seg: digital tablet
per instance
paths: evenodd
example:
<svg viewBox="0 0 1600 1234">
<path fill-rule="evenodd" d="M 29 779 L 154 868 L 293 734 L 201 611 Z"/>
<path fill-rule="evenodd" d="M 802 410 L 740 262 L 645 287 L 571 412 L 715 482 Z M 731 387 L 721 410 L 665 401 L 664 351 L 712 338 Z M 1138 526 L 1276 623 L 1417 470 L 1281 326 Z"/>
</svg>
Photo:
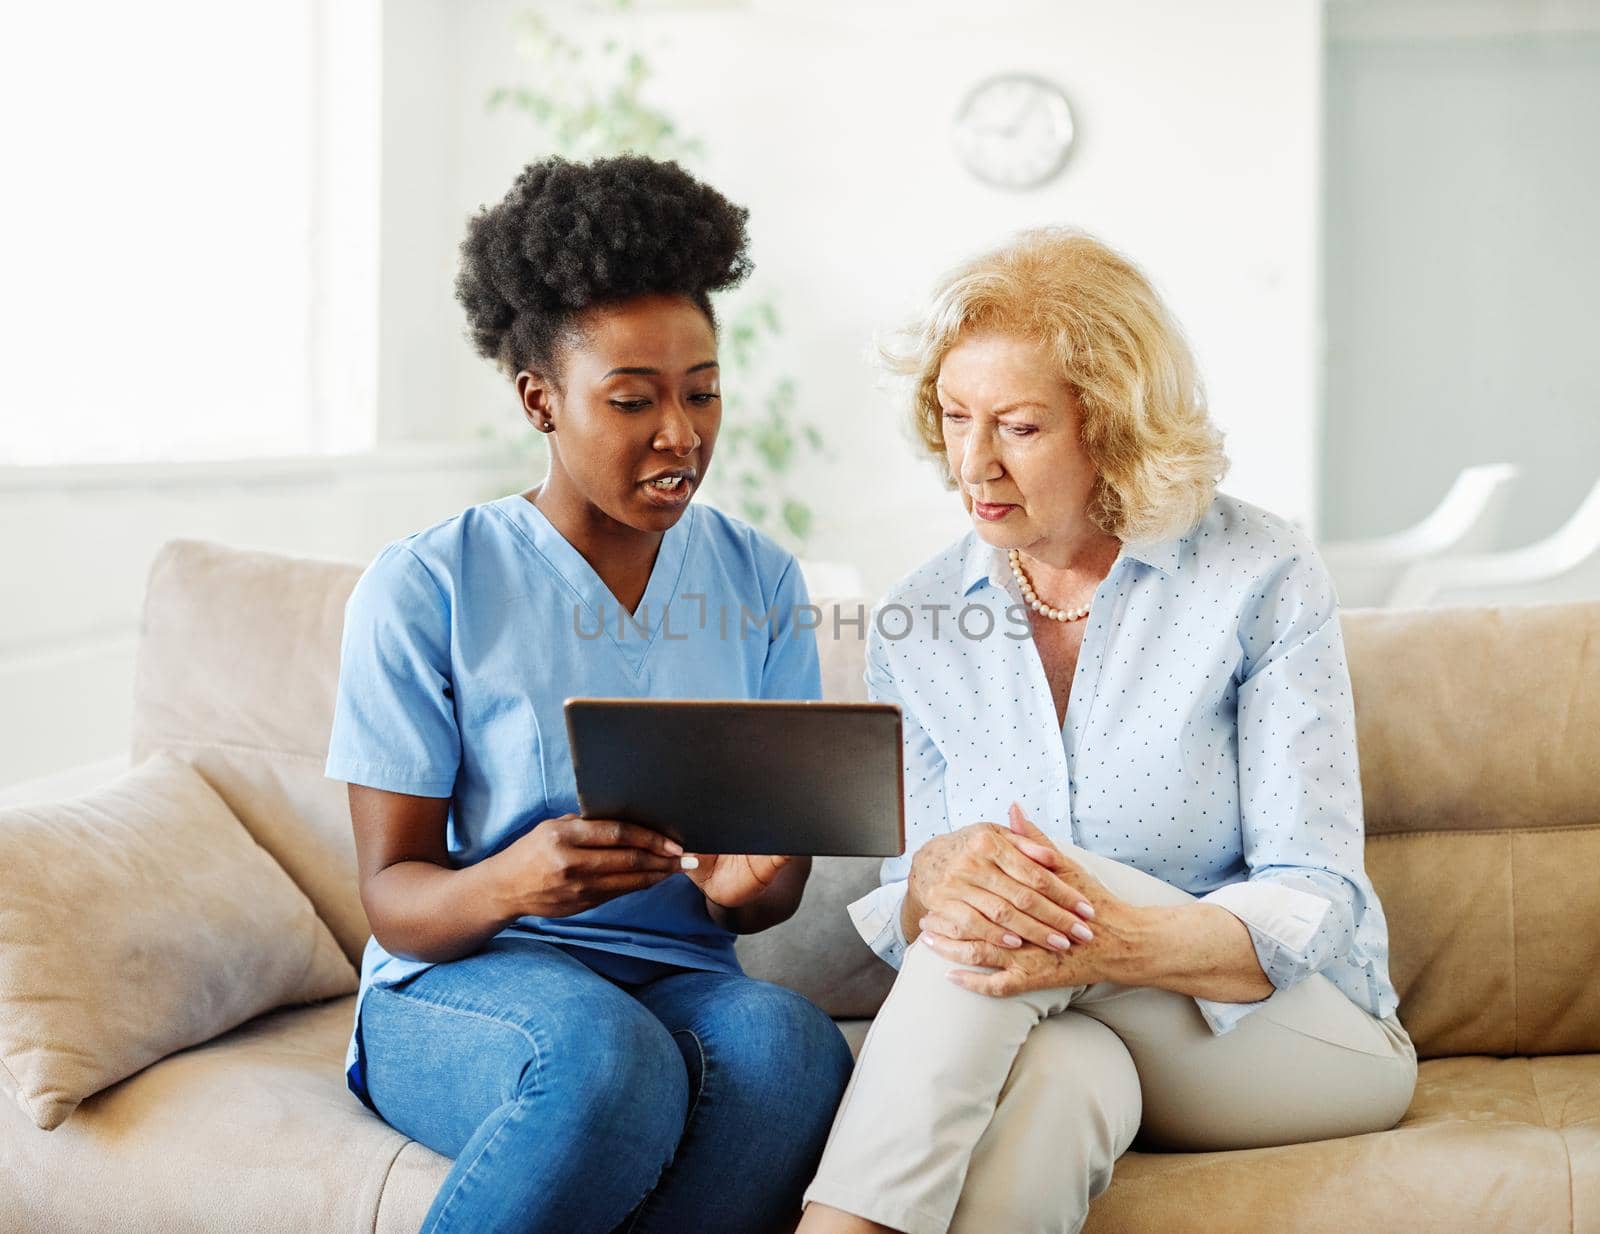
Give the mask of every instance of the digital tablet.
<svg viewBox="0 0 1600 1234">
<path fill-rule="evenodd" d="M 792 855 L 895 856 L 904 852 L 904 814 L 900 708 L 887 704 L 730 700 L 726 701 L 572 698 L 563 704 L 582 817 L 631 821 L 670 836 L 688 852 Z"/>
</svg>

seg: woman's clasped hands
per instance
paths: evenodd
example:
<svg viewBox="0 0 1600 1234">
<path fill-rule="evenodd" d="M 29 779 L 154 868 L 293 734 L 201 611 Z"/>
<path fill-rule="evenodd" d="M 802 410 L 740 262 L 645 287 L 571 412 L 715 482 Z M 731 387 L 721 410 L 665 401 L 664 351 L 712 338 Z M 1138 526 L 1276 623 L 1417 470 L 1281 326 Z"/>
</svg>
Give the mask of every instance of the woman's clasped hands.
<svg viewBox="0 0 1600 1234">
<path fill-rule="evenodd" d="M 910 893 L 922 910 L 919 920 L 920 940 L 941 957 L 955 963 L 994 969 L 986 974 L 959 967 L 946 974 L 953 983 L 979 993 L 1001 996 L 1037 989 L 1111 981 L 1135 985 L 1145 950 L 1147 911 L 1118 898 L 1078 862 L 1067 856 L 1012 803 L 1008 828 L 980 822 L 926 843 L 917 853 L 910 876 Z"/>
</svg>

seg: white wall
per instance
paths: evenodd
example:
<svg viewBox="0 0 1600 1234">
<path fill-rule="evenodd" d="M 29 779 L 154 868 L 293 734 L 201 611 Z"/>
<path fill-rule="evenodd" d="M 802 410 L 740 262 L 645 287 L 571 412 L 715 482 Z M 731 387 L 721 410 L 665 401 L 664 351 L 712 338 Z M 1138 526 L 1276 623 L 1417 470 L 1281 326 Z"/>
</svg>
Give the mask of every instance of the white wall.
<svg viewBox="0 0 1600 1234">
<path fill-rule="evenodd" d="M 0 740 L 0 788 L 125 752 L 129 740 L 138 625 L 149 565 L 162 543 L 173 537 L 205 538 L 243 547 L 364 563 L 386 542 L 446 517 L 469 504 L 522 489 L 529 481 L 524 468 L 485 458 L 477 450 L 431 448 L 366 456 L 260 460 L 207 464 L 142 465 L 0 470 Z"/>
<path fill-rule="evenodd" d="M 457 6 L 432 0 L 387 0 L 383 14 L 383 83 L 378 404 L 380 438 L 388 443 L 464 435 L 467 413 L 456 387 L 456 366 L 467 345 L 462 335 L 463 319 L 451 289 L 456 250 L 465 221 L 453 187 L 458 178 Z"/>
<path fill-rule="evenodd" d="M 1594 297 L 1600 270 L 1600 3 L 1345 2 L 1330 10 L 1328 59 L 1327 232 L 1328 345 L 1324 467 L 1325 529 L 1330 539 L 1380 535 L 1406 526 L 1428 513 L 1461 468 L 1475 463 L 1519 462 L 1524 473 L 1507 515 L 1501 547 L 1527 543 L 1556 529 L 1600 478 L 1600 369 L 1593 360 L 1600 317 Z"/>
<path fill-rule="evenodd" d="M 999 0 L 980 9 L 948 0 L 670 5 L 644 0 L 648 15 L 633 19 L 660 71 L 658 99 L 709 144 L 702 173 L 751 210 L 758 278 L 779 291 L 788 325 L 783 369 L 800 379 L 802 412 L 826 432 L 837 458 L 814 474 L 808 496 L 819 517 L 812 556 L 853 562 L 877 591 L 964 529 L 959 507 L 909 447 L 900 406 L 867 360 L 874 333 L 901 324 L 945 265 L 1026 225 L 1061 221 L 1089 226 L 1146 266 L 1191 332 L 1236 464 L 1228 488 L 1306 522 L 1311 517 L 1320 23 L 1312 0 L 1236 0 L 1199 6 L 1166 0 L 1089 7 Z M 526 461 L 459 447 L 481 423 L 520 423 L 509 387 L 470 350 L 451 291 L 457 246 L 471 212 L 501 197 L 522 164 L 541 155 L 514 114 L 485 114 L 486 93 L 523 72 L 510 34 L 518 3 L 387 0 L 383 10 L 382 198 L 377 457 L 0 473 L 0 786 L 114 754 L 125 746 L 139 606 L 149 559 L 168 536 L 203 536 L 243 545 L 364 560 L 384 541 L 533 480 Z M 1075 104 L 1081 138 L 1066 173 L 1042 192 L 1012 195 L 980 187 L 955 164 L 946 127 L 958 99 L 982 76 L 1000 70 L 1033 70 L 1058 80 Z"/>
<path fill-rule="evenodd" d="M 653 99 L 706 141 L 708 156 L 694 169 L 751 210 L 758 279 L 778 289 L 787 319 L 786 367 L 800 382 L 802 412 L 826 432 L 838 459 L 817 473 L 809 498 L 819 517 L 812 555 L 854 562 L 873 588 L 884 586 L 965 528 L 959 507 L 907 443 L 900 404 L 867 359 L 874 333 L 900 324 L 946 265 L 1029 224 L 1082 224 L 1124 250 L 1151 274 L 1192 336 L 1235 465 L 1226 487 L 1309 525 L 1317 505 L 1312 454 L 1316 369 L 1320 13 L 1312 0 L 1230 0 L 1198 6 L 1178 0 L 1071 6 L 1036 0 L 984 4 L 821 1 L 809 4 L 650 5 L 629 23 L 657 68 Z M 385 346 L 384 408 L 420 435 L 470 433 L 475 422 L 517 416 L 510 390 L 467 346 L 449 289 L 455 251 L 470 213 L 502 196 L 523 164 L 542 155 L 515 114 L 484 111 L 489 89 L 526 80 L 511 29 L 521 3 L 389 0 L 386 79 L 416 139 L 402 167 L 386 163 L 386 206 L 395 205 L 385 220 L 385 340 L 398 321 L 419 327 L 402 348 Z M 1042 191 L 1016 194 L 985 188 L 962 171 L 949 147 L 948 120 L 964 93 L 987 73 L 1031 70 L 1059 82 L 1075 106 L 1080 139 L 1065 173 Z M 607 20 L 574 3 L 569 23 Z M 453 149 L 436 109 L 454 115 Z"/>
</svg>

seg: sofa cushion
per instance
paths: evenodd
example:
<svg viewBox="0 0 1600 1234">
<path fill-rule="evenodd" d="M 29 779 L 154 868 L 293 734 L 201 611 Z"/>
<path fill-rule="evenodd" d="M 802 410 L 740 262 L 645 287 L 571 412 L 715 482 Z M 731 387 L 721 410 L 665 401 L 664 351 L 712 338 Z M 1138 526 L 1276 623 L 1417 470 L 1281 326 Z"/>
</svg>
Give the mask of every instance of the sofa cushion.
<svg viewBox="0 0 1600 1234">
<path fill-rule="evenodd" d="M 84 1098 L 183 1047 L 204 1041 L 272 1007 L 348 993 L 357 975 L 305 897 L 246 832 L 203 778 L 174 755 L 160 754 L 78 799 L 0 809 L 0 1082 L 40 1129 L 57 1128 Z"/>
<path fill-rule="evenodd" d="M 1600 987 L 1590 977 L 1600 964 L 1600 898 L 1593 875 L 1600 856 L 1600 602 L 1471 610 L 1353 611 L 1343 615 L 1352 679 L 1367 833 L 1366 866 L 1389 922 L 1391 975 L 1400 996 L 1400 1015 L 1422 1058 L 1468 1053 L 1535 1054 L 1600 1050 Z"/>
<path fill-rule="evenodd" d="M 1422 1058 L 1464 1054 L 1558 1054 L 1600 1050 L 1600 986 L 1591 977 L 1600 967 L 1600 899 L 1593 872 L 1600 867 L 1600 827 L 1383 835 L 1369 838 L 1365 857 L 1369 874 L 1387 914 L 1391 941 L 1390 974 L 1401 996 L 1400 1015 Z"/>
<path fill-rule="evenodd" d="M 137 763 L 158 749 L 178 752 L 197 767 L 253 835 L 308 897 L 353 963 L 359 963 L 369 930 L 357 888 L 353 837 L 345 786 L 322 776 L 331 728 L 344 604 L 362 568 L 348 563 L 311 560 L 193 540 L 173 540 L 164 545 L 150 566 L 135 673 L 130 757 Z"/>
<path fill-rule="evenodd" d="M 1442 832 L 1600 825 L 1600 641 L 1600 602 L 1451 610 L 1350 610 L 1341 619 L 1351 671 L 1367 835 L 1401 832 Z"/>
<path fill-rule="evenodd" d="M 346 997 L 307 1008 L 279 1009 L 204 1045 L 180 1052 L 85 1101 L 74 1118 L 53 1134 L 40 1133 L 14 1107 L 0 1106 L 0 1192 L 9 1203 L 0 1226 L 10 1234 L 95 1234 L 108 1229 L 157 1229 L 186 1232 L 370 1230 L 383 1234 L 417 1230 L 451 1162 L 393 1130 L 349 1096 L 340 1071 L 355 999 Z M 1437 1234 L 1513 1230 L 1521 1234 L 1566 1234 L 1600 1224 L 1600 1057 L 1572 1056 L 1504 1059 L 1473 1057 L 1423 1062 L 1412 1107 L 1393 1131 L 1278 1148 L 1194 1154 L 1128 1152 L 1119 1160 L 1110 1189 L 1094 1202 L 1085 1234 L 1293 1230 L 1300 1234 L 1342 1234 L 1353 1227 Z M 857 1045 L 864 1022 L 844 1026 Z"/>
<path fill-rule="evenodd" d="M 1094 1202 L 1083 1234 L 1125 1234 L 1129 1231 L 1210 1234 L 1215 1231 L 1294 1231 L 1298 1234 L 1346 1234 L 1351 1230 L 1406 1230 L 1410 1234 L 1453 1234 L 1513 1230 L 1521 1234 L 1562 1234 L 1600 1228 L 1600 1058 L 1592 1056 L 1500 1059 L 1468 1057 L 1423 1062 L 1412 1106 L 1394 1130 L 1297 1145 L 1227 1152 L 1166 1154 L 1140 1151 L 1139 1140 L 1118 1162 L 1111 1187 Z"/>
<path fill-rule="evenodd" d="M 354 1012 L 353 995 L 308 1007 L 282 1009 L 257 1018 L 205 1044 L 180 1052 L 85 1101 L 69 1122 L 48 1135 L 35 1129 L 15 1107 L 0 1107 L 0 1228 L 11 1234 L 98 1234 L 110 1230 L 275 1234 L 356 1230 L 390 1234 L 416 1230 L 450 1162 L 388 1127 L 347 1092 L 341 1064 Z"/>
</svg>

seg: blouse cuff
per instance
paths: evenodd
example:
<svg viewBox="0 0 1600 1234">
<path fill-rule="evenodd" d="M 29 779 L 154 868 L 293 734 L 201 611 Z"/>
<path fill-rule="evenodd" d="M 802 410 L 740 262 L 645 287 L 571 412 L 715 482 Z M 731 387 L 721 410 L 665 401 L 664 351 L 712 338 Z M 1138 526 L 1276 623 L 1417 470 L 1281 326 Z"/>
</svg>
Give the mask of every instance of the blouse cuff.
<svg viewBox="0 0 1600 1234">
<path fill-rule="evenodd" d="M 1200 897 L 1202 902 L 1216 904 L 1227 909 L 1276 948 L 1303 959 L 1332 905 L 1328 899 L 1281 883 L 1262 879 L 1234 882 Z"/>
<path fill-rule="evenodd" d="M 1269 999 L 1264 999 L 1249 1003 L 1229 1003 L 1195 997 L 1194 1000 L 1202 1016 L 1214 1035 L 1222 1035 L 1230 1031 L 1244 1018 L 1265 1004 Z"/>
<path fill-rule="evenodd" d="M 907 947 L 901 922 L 902 909 L 907 891 L 907 879 L 883 884 L 846 907 L 852 922 L 868 946 L 886 963 L 899 970 Z"/>
<path fill-rule="evenodd" d="M 1232 883 L 1200 897 L 1200 902 L 1214 903 L 1230 911 L 1246 925 L 1258 960 L 1275 991 L 1288 988 L 1315 971 L 1312 944 L 1332 905 L 1329 900 L 1280 883 L 1259 879 Z M 1231 1031 L 1242 1019 L 1265 1004 L 1271 996 L 1253 1002 L 1231 1003 L 1195 997 L 1197 1006 L 1215 1036 Z"/>
</svg>

